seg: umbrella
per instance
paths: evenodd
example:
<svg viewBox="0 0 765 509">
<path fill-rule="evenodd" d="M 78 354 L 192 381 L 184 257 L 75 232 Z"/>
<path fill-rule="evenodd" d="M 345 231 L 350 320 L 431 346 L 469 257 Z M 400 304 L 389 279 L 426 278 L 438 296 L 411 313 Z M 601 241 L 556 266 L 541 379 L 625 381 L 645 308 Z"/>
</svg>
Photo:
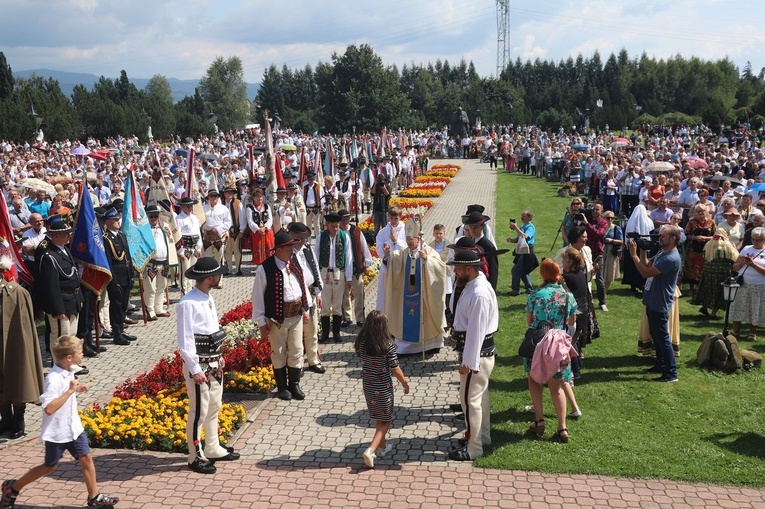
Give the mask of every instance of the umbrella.
<svg viewBox="0 0 765 509">
<path fill-rule="evenodd" d="M 683 162 L 687 163 L 694 169 L 704 169 L 708 168 L 708 163 L 704 159 L 697 157 L 688 157 L 683 160 Z"/>
<path fill-rule="evenodd" d="M 676 169 L 674 165 L 668 162 L 664 161 L 656 161 L 647 165 L 645 168 L 646 171 L 661 172 L 666 172 L 673 171 Z"/>
<path fill-rule="evenodd" d="M 590 149 L 591 148 L 589 144 L 574 144 L 573 146 L 572 144 L 572 149 L 576 151 L 585 151 Z"/>
<path fill-rule="evenodd" d="M 279 146 L 279 150 L 286 151 L 296 151 L 297 149 L 297 147 L 293 144 L 283 144 Z"/>
<path fill-rule="evenodd" d="M 28 188 L 40 188 L 45 190 L 51 197 L 56 195 L 56 191 L 55 187 L 51 184 L 43 180 L 36 178 L 27 178 L 19 181 L 19 185 Z"/>
<path fill-rule="evenodd" d="M 188 157 L 188 151 L 183 149 L 176 149 L 175 152 L 176 155 L 179 155 L 183 157 Z"/>
<path fill-rule="evenodd" d="M 211 153 L 202 153 L 197 156 L 198 159 L 209 160 L 217 161 L 219 157 L 218 155 Z"/>
<path fill-rule="evenodd" d="M 72 154 L 80 156 L 81 155 L 86 155 L 91 151 L 85 147 L 81 145 L 78 146 L 72 150 Z"/>
<path fill-rule="evenodd" d="M 765 192 L 765 183 L 756 183 L 751 186 L 746 190 L 751 191 Z"/>
<path fill-rule="evenodd" d="M 620 137 L 613 140 L 609 145 L 610 147 L 615 148 L 622 148 L 631 145 L 632 143 L 629 139 Z"/>
<path fill-rule="evenodd" d="M 107 160 L 107 156 L 98 152 L 93 152 L 86 154 L 88 158 L 89 157 L 95 159 L 102 160 L 100 161 L 105 161 Z"/>
<path fill-rule="evenodd" d="M 733 184 L 739 185 L 743 185 L 742 181 L 732 176 L 726 175 L 715 175 L 715 176 L 703 178 L 705 182 L 716 182 L 729 181 Z"/>
</svg>

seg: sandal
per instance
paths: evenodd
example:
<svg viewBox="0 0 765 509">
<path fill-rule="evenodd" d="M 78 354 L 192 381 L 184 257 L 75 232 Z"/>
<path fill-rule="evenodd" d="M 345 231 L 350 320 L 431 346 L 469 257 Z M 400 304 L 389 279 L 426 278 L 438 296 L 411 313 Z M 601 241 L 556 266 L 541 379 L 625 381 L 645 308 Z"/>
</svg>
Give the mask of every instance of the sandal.
<svg viewBox="0 0 765 509">
<path fill-rule="evenodd" d="M 553 435 L 552 440 L 555 441 L 562 443 L 568 443 L 569 441 L 568 431 L 567 428 L 562 428 L 564 429 L 559 430 Z"/>
<path fill-rule="evenodd" d="M 532 424 L 528 429 L 528 433 L 534 434 L 538 436 L 543 436 L 545 432 L 545 422 L 543 418 L 539 420 L 535 420 Z"/>
<path fill-rule="evenodd" d="M 755 334 L 749 334 L 747 337 L 747 341 L 751 341 L 753 342 L 757 341 L 757 338 Z"/>
</svg>

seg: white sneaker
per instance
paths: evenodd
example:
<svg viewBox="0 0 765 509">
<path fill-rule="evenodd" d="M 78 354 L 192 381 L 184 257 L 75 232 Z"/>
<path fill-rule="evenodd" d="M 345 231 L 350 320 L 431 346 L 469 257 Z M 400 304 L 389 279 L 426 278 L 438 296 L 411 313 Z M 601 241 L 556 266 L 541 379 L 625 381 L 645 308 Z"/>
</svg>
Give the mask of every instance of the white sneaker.
<svg viewBox="0 0 765 509">
<path fill-rule="evenodd" d="M 608 312 L 608 308 L 607 308 L 606 304 L 601 304 L 600 307 L 601 311 L 606 312 Z"/>
<path fill-rule="evenodd" d="M 375 453 L 370 449 L 372 448 L 368 448 L 363 454 L 363 460 L 366 466 L 370 468 L 374 468 Z"/>
<path fill-rule="evenodd" d="M 389 453 L 393 450 L 393 445 L 391 444 L 389 442 L 383 450 L 379 450 L 379 449 L 375 452 L 375 456 L 381 458 L 383 458 Z"/>
<path fill-rule="evenodd" d="M 535 412 L 535 408 L 533 404 L 531 405 L 526 405 L 523 409 L 527 412 L 533 413 Z"/>
<path fill-rule="evenodd" d="M 577 419 L 581 417 L 583 415 L 580 409 L 578 409 L 578 410 L 570 412 L 567 416 L 569 418 L 573 419 Z"/>
</svg>

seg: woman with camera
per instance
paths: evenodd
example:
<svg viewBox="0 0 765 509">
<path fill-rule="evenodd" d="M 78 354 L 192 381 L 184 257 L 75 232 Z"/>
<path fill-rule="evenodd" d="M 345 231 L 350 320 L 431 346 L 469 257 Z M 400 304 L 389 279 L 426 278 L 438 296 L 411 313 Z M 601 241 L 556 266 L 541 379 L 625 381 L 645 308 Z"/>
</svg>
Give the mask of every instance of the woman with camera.
<svg viewBox="0 0 765 509">
<path fill-rule="evenodd" d="M 580 225 L 583 218 L 582 216 L 583 202 L 579 197 L 572 199 L 572 200 L 562 222 L 561 229 L 561 233 L 564 243 L 564 247 L 569 245 L 570 243 L 568 236 L 568 232 L 572 230 L 575 226 Z"/>
<path fill-rule="evenodd" d="M 743 248 L 733 266 L 733 270 L 739 271 L 739 276 L 743 279 L 743 283 L 736 296 L 730 308 L 730 315 L 733 325 L 733 334 L 739 338 L 742 322 L 750 324 L 747 340 L 756 341 L 757 326 L 765 325 L 765 227 L 757 227 L 752 230 L 752 245 Z"/>
</svg>

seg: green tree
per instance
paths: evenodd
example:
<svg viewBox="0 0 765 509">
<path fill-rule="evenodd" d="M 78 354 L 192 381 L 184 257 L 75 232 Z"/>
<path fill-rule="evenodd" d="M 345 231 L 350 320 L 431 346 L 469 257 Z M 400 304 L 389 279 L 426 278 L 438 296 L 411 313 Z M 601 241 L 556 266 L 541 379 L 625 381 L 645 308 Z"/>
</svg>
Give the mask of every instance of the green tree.
<svg viewBox="0 0 765 509">
<path fill-rule="evenodd" d="M 208 113 L 217 114 L 217 126 L 224 131 L 243 126 L 249 119 L 249 106 L 247 98 L 242 62 L 239 57 L 234 56 L 227 59 L 218 56 L 212 63 L 200 83 L 199 90 Z"/>
<path fill-rule="evenodd" d="M 167 139 L 175 132 L 175 114 L 173 105 L 172 90 L 168 81 L 163 75 L 155 75 L 150 79 L 145 88 L 146 102 L 145 110 L 150 119 L 150 124 L 152 127 L 152 133 L 155 139 Z"/>
<path fill-rule="evenodd" d="M 13 92 L 14 84 L 14 80 L 11 68 L 8 64 L 4 53 L 0 52 L 0 102 L 10 97 Z"/>
</svg>

